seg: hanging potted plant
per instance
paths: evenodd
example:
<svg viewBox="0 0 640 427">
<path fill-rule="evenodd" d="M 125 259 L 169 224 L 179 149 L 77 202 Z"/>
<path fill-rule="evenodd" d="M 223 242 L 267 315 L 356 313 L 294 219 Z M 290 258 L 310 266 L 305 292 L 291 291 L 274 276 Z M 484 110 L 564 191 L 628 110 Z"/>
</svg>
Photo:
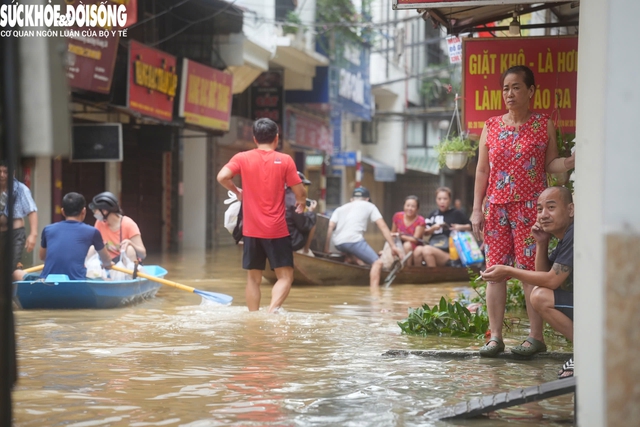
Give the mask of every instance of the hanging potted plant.
<svg viewBox="0 0 640 427">
<path fill-rule="evenodd" d="M 476 155 L 476 151 L 478 147 L 478 143 L 470 139 L 468 133 L 463 132 L 459 114 L 458 105 L 459 97 L 457 93 L 454 99 L 454 108 L 451 121 L 449 123 L 447 134 L 435 148 L 438 153 L 438 160 L 441 168 L 446 165 L 451 169 L 461 169 L 466 165 L 468 158 Z M 458 134 L 452 133 L 452 127 L 454 123 L 457 124 Z"/>
<path fill-rule="evenodd" d="M 466 164 L 469 158 L 474 157 L 479 144 L 471 140 L 467 135 L 463 134 L 462 135 L 448 136 L 439 143 L 435 148 L 438 153 L 438 160 L 441 168 L 445 166 L 445 165 L 451 169 L 462 169 Z"/>
</svg>

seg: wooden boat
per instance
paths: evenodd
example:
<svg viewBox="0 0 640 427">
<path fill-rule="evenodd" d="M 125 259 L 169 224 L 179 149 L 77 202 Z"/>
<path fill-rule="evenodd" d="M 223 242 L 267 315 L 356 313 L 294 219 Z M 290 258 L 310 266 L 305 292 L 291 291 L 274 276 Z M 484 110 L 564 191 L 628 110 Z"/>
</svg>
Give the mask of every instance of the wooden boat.
<svg viewBox="0 0 640 427">
<path fill-rule="evenodd" d="M 345 263 L 343 257 L 330 255 L 314 252 L 315 258 L 298 253 L 294 253 L 294 285 L 369 285 L 369 267 Z M 469 280 L 467 268 L 457 267 L 439 267 L 407 266 L 398 272 L 393 284 L 425 284 L 449 282 L 465 282 Z M 268 265 L 262 276 L 273 284 L 276 280 L 275 274 Z M 383 270 L 381 276 L 381 285 L 390 272 Z"/>
<path fill-rule="evenodd" d="M 86 280 L 68 280 L 67 275 L 49 275 L 46 280 L 14 282 L 14 301 L 20 308 L 27 309 L 95 308 L 115 308 L 137 303 L 143 300 L 154 297 L 161 284 L 147 279 L 141 278 L 120 281 Z M 168 273 L 164 268 L 154 265 L 144 265 L 144 272 L 155 277 L 162 278 Z"/>
<path fill-rule="evenodd" d="M 337 254 L 328 254 L 321 252 L 324 247 L 330 218 L 319 214 L 317 218 L 315 234 L 310 246 L 316 257 L 311 257 L 298 253 L 294 253 L 294 285 L 369 285 L 369 266 L 360 266 L 344 262 L 344 256 Z M 405 267 L 398 272 L 392 283 L 397 284 L 424 284 L 450 282 L 465 282 L 469 280 L 468 269 L 461 267 L 431 267 L 416 266 L 412 267 Z M 262 276 L 272 283 L 276 282 L 276 277 L 268 264 Z M 390 272 L 384 269 L 381 274 L 381 286 Z"/>
</svg>

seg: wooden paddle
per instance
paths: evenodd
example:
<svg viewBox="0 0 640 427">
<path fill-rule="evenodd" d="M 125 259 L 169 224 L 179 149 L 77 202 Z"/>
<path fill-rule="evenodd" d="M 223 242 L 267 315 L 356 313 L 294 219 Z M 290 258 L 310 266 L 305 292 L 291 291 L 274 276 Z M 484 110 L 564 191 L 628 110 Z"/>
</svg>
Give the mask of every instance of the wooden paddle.
<svg viewBox="0 0 640 427">
<path fill-rule="evenodd" d="M 38 272 L 43 270 L 44 268 L 44 264 L 40 264 L 42 265 L 35 266 L 25 269 L 23 269 L 24 274 L 29 273 Z"/>
<path fill-rule="evenodd" d="M 230 304 L 234 298 L 231 296 L 219 293 L 203 291 L 175 282 L 149 275 L 142 272 L 138 271 L 137 276 L 166 285 L 197 294 L 206 299 L 222 304 Z M 134 271 L 130 270 L 114 265 L 111 269 L 134 276 Z"/>
<path fill-rule="evenodd" d="M 403 259 L 395 263 L 395 265 L 391 270 L 389 274 L 386 278 L 384 282 L 384 288 L 388 288 L 391 284 L 400 270 L 405 266 L 406 262 L 412 255 L 413 251 L 409 251 L 403 258 Z"/>
</svg>

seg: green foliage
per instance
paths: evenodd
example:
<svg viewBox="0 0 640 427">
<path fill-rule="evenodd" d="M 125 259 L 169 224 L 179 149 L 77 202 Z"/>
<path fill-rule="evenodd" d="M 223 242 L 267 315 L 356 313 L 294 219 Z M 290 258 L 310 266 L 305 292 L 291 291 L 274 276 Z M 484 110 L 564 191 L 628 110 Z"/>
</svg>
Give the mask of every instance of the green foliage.
<svg viewBox="0 0 640 427">
<path fill-rule="evenodd" d="M 571 151 L 575 145 L 575 134 L 569 133 L 563 134 L 559 128 L 556 131 L 557 144 L 558 152 L 560 157 L 568 157 L 571 155 Z M 559 179 L 562 174 L 557 175 L 555 174 L 547 174 L 547 182 L 549 186 L 553 186 L 562 185 L 568 188 L 574 194 L 574 182 L 567 178 L 566 182 L 563 182 Z M 574 170 L 567 171 L 567 177 L 569 177 Z"/>
<path fill-rule="evenodd" d="M 294 11 L 289 11 L 287 14 L 285 23 L 292 24 L 294 25 L 289 25 L 285 24 L 282 28 L 284 34 L 297 34 L 302 23 L 300 16 Z"/>
<path fill-rule="evenodd" d="M 478 147 L 478 142 L 469 139 L 466 135 L 462 134 L 462 135 L 449 136 L 441 141 L 435 148 L 438 153 L 438 159 L 440 167 L 444 167 L 446 163 L 446 154 L 450 152 L 466 152 L 469 157 L 473 157 L 476 155 L 476 151 Z"/>
<path fill-rule="evenodd" d="M 340 60 L 344 49 L 344 45 L 348 43 L 358 45 L 370 43 L 371 39 L 371 30 L 362 26 L 363 23 L 370 22 L 369 12 L 371 0 L 362 0 L 362 9 L 363 13 L 359 13 L 351 0 L 316 0 L 316 21 L 325 25 L 319 27 L 318 31 L 321 36 L 318 40 L 324 49 L 333 60 Z"/>
<path fill-rule="evenodd" d="M 522 284 L 519 280 L 511 278 L 507 282 L 507 290 L 506 311 L 511 311 L 519 309 L 526 308 L 525 298 Z M 486 282 L 479 278 L 481 276 L 470 269 L 468 270 L 470 278 L 469 285 L 476 294 L 476 296 L 469 299 L 468 303 L 482 303 L 483 305 L 482 310 L 486 311 Z M 457 298 L 462 301 L 465 300 L 465 296 L 461 294 Z"/>
<path fill-rule="evenodd" d="M 509 311 L 516 309 L 526 308 L 526 304 L 524 291 L 523 287 L 522 282 L 516 279 L 511 279 L 507 281 L 507 291 L 506 310 Z"/>
<path fill-rule="evenodd" d="M 439 303 L 435 305 L 431 308 L 426 304 L 417 309 L 409 308 L 407 319 L 397 323 L 404 334 L 426 336 L 432 334 L 438 335 L 465 336 L 471 336 L 482 337 L 488 328 L 489 324 L 487 314 L 481 310 L 476 313 L 472 313 L 465 307 L 458 302 L 447 302 L 443 296 Z"/>
</svg>

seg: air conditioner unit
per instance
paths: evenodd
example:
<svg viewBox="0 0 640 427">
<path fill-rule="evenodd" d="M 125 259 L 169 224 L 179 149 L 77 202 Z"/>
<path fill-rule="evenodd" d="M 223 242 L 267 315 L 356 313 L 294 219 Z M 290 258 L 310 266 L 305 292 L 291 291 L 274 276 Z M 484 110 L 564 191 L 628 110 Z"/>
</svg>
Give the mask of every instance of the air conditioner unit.
<svg viewBox="0 0 640 427">
<path fill-rule="evenodd" d="M 122 161 L 123 157 L 123 146 L 122 127 L 121 123 L 105 123 L 103 124 L 77 124 L 73 125 L 72 138 L 72 148 L 71 161 L 80 162 L 115 162 Z"/>
</svg>

